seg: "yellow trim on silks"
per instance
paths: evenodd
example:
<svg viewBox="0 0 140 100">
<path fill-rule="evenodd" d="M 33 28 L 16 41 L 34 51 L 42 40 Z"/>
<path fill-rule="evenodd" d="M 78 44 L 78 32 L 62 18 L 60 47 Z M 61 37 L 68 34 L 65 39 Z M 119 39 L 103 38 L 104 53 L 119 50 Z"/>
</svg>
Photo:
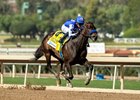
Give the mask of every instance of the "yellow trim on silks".
<svg viewBox="0 0 140 100">
<path fill-rule="evenodd" d="M 49 40 L 50 43 L 55 44 L 53 46 L 56 50 L 60 52 L 61 51 L 63 46 L 60 45 L 66 44 L 64 43 L 68 41 L 67 37 L 66 39 L 65 39 L 63 44 L 60 44 L 59 40 L 64 36 L 64 33 L 60 30 L 56 31 L 55 33 Z M 51 46 L 52 46 L 52 45 L 51 44 Z"/>
</svg>

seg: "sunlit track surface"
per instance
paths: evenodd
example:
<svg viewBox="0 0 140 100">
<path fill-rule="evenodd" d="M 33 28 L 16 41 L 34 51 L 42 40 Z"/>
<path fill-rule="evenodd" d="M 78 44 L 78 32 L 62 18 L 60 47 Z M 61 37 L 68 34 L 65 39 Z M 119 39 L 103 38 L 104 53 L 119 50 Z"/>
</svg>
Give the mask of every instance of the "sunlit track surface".
<svg viewBox="0 0 140 100">
<path fill-rule="evenodd" d="M 47 90 L 62 91 L 68 91 L 83 92 L 93 92 L 108 93 L 118 93 L 133 94 L 140 94 L 140 90 L 122 90 L 118 89 L 112 90 L 114 89 L 108 89 L 94 88 L 79 87 L 75 87 L 71 88 L 69 87 L 65 87 L 59 86 L 61 87 L 55 86 L 43 86 L 44 88 L 43 89 L 41 88 L 43 87 L 39 85 L 32 85 L 29 89 L 32 90 L 40 90 L 49 91 Z M 0 88 L 11 89 L 20 89 L 18 90 L 23 89 L 27 89 L 29 88 L 25 88 L 27 87 L 23 85 L 16 85 L 12 84 L 14 85 L 10 84 L 3 84 L 5 85 L 0 85 Z"/>
</svg>

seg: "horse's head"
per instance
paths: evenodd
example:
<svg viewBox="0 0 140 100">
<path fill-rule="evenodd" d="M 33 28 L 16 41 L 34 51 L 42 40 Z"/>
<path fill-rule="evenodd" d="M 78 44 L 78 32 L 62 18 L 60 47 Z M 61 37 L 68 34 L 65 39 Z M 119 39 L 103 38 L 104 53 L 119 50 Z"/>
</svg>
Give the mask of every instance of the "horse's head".
<svg viewBox="0 0 140 100">
<path fill-rule="evenodd" d="M 86 22 L 84 26 L 83 32 L 84 31 L 82 34 L 87 37 L 94 41 L 96 41 L 98 37 L 98 35 L 96 29 L 96 28 L 92 22 Z"/>
</svg>

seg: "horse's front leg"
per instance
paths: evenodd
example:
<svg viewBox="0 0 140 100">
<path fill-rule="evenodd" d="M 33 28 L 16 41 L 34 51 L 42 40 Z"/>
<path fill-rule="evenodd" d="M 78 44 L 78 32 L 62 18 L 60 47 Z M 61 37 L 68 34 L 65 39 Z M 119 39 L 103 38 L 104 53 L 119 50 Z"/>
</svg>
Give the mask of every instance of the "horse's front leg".
<svg viewBox="0 0 140 100">
<path fill-rule="evenodd" d="M 73 87 L 71 81 L 73 78 L 72 68 L 69 63 L 65 63 L 63 64 L 64 74 L 63 73 L 64 78 L 68 81 L 67 82 L 66 86 L 71 87 Z"/>
<path fill-rule="evenodd" d="M 86 65 L 86 75 L 87 77 L 85 81 L 85 85 L 88 85 L 90 83 L 92 74 L 93 66 L 94 65 L 90 64 L 87 60 L 84 65 L 85 67 Z"/>
</svg>

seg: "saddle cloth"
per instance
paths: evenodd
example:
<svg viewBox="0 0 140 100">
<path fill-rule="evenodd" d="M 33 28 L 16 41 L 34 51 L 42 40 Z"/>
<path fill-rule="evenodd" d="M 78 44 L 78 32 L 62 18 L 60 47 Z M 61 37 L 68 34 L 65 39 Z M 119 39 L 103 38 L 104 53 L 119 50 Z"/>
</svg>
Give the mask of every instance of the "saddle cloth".
<svg viewBox="0 0 140 100">
<path fill-rule="evenodd" d="M 61 30 L 57 30 L 59 31 L 56 31 L 54 35 L 48 40 L 47 44 L 48 44 L 57 50 L 57 51 L 61 52 L 63 46 L 68 40 L 68 38 L 66 38 L 62 44 L 58 41 L 64 36 L 64 34 Z"/>
</svg>

